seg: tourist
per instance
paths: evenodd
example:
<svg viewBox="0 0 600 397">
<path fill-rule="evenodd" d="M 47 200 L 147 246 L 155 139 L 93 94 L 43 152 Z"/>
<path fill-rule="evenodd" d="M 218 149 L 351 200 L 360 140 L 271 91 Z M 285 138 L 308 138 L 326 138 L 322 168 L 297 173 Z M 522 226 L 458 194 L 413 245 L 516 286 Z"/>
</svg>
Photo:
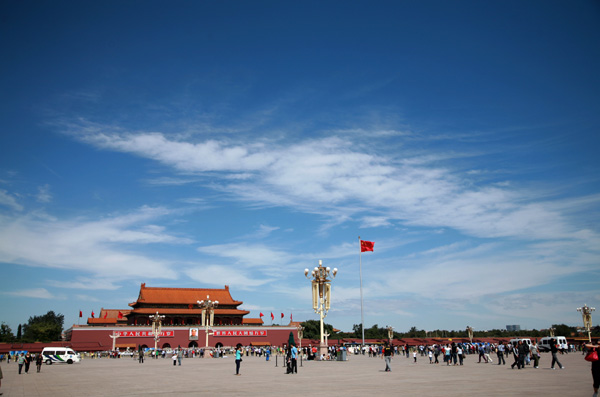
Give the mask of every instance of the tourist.
<svg viewBox="0 0 600 397">
<path fill-rule="evenodd" d="M 28 351 L 25 356 L 25 373 L 28 374 L 29 368 L 32 361 L 32 357 L 30 353 Z"/>
<path fill-rule="evenodd" d="M 386 367 L 385 368 L 385 372 L 391 372 L 391 359 L 393 355 L 393 349 L 386 343 L 385 348 L 384 346 L 382 358 L 386 359 L 385 360 Z"/>
<path fill-rule="evenodd" d="M 25 361 L 24 353 L 21 353 L 18 357 L 17 361 L 18 365 L 18 373 L 21 374 L 22 372 L 23 364 L 24 366 L 26 359 Z"/>
<path fill-rule="evenodd" d="M 413 357 L 415 365 L 417 362 L 417 351 L 416 348 L 413 352 Z"/>
<path fill-rule="evenodd" d="M 482 343 L 480 343 L 478 349 L 479 356 L 479 360 L 478 363 L 482 363 L 481 362 L 482 357 L 484 359 L 486 363 L 488 362 L 486 357 L 485 356 L 485 351 L 484 347 Z"/>
<path fill-rule="evenodd" d="M 0 367 L 0 386 L 1 388 L 1 383 L 3 376 L 1 366 Z M 1 395 L 4 393 L 0 392 L 0 396 Z"/>
<path fill-rule="evenodd" d="M 600 386 L 600 360 L 591 362 L 591 369 L 593 380 L 593 386 L 594 392 L 593 397 L 598 397 L 598 390 Z M 595 346 L 592 342 L 584 346 L 587 350 L 592 351 L 596 350 L 596 353 L 600 355 L 600 344 Z M 1 377 L 1 371 L 0 373 L 0 379 Z"/>
<path fill-rule="evenodd" d="M 554 338 L 550 340 L 550 347 L 552 356 L 551 369 L 554 369 L 555 363 L 557 363 L 560 369 L 564 369 L 564 367 L 559 361 L 557 357 L 557 355 L 558 349 L 556 344 L 556 340 Z"/>
<path fill-rule="evenodd" d="M 242 360 L 242 354 L 243 354 L 241 345 L 239 343 L 237 347 L 236 346 L 235 356 L 236 370 L 236 374 L 234 375 L 240 376 L 241 374 L 239 373 Z"/>
<path fill-rule="evenodd" d="M 501 342 L 497 345 L 496 349 L 498 360 L 498 364 L 496 365 L 505 365 L 506 363 L 505 359 L 504 358 L 504 353 L 505 347 L 503 343 Z"/>
<path fill-rule="evenodd" d="M 38 373 L 42 370 L 41 369 L 43 362 L 43 357 L 41 353 L 38 353 L 36 357 L 36 363 L 37 371 Z"/>
<path fill-rule="evenodd" d="M 520 360 L 519 358 L 520 350 L 519 348 L 522 343 L 522 341 L 518 341 L 518 342 L 517 346 L 513 346 L 512 350 L 514 358 L 514 361 L 512 365 L 511 363 L 511 369 L 514 369 L 515 364 L 519 370 L 520 368 Z"/>
<path fill-rule="evenodd" d="M 537 344 L 538 343 L 533 343 L 530 348 L 530 354 L 534 361 L 534 367 L 535 369 L 539 368 L 539 357 L 540 359 L 539 350 Z"/>
<path fill-rule="evenodd" d="M 291 369 L 292 373 L 297 373 L 297 360 L 298 350 L 296 347 L 295 343 L 293 343 L 291 347 Z"/>
<path fill-rule="evenodd" d="M 433 351 L 431 349 L 428 351 L 428 355 L 430 364 L 433 364 Z"/>
<path fill-rule="evenodd" d="M 173 366 L 176 366 L 177 362 L 177 354 L 176 350 L 173 350 L 172 353 L 172 358 Z"/>
<path fill-rule="evenodd" d="M 181 364 L 183 356 L 183 351 L 180 347 L 178 350 L 177 356 L 177 360 L 180 367 L 181 365 Z"/>
<path fill-rule="evenodd" d="M 463 363 L 463 349 L 460 343 L 458 346 L 457 344 L 457 354 L 459 359 L 459 363 L 462 367 Z"/>
</svg>

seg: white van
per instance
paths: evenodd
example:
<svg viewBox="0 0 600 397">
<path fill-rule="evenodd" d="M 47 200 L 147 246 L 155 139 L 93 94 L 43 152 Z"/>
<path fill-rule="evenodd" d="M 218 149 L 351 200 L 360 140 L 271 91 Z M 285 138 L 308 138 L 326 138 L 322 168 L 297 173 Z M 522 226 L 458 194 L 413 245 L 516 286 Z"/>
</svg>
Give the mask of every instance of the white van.
<svg viewBox="0 0 600 397">
<path fill-rule="evenodd" d="M 566 338 L 563 336 L 558 336 L 554 337 L 542 337 L 538 343 L 538 347 L 541 352 L 546 352 L 550 351 L 551 347 L 551 340 L 554 339 L 558 349 L 561 350 L 568 350 L 568 346 Z"/>
<path fill-rule="evenodd" d="M 80 361 L 81 359 L 80 354 L 75 352 L 71 348 L 57 347 L 45 347 L 42 352 L 43 359 L 46 364 L 50 365 L 54 363 L 63 363 L 72 364 Z"/>
<path fill-rule="evenodd" d="M 513 346 L 517 346 L 518 342 L 518 341 L 522 341 L 522 342 L 527 344 L 530 348 L 532 344 L 532 343 L 530 339 L 528 338 L 517 338 L 515 339 L 511 339 L 510 342 Z"/>
</svg>

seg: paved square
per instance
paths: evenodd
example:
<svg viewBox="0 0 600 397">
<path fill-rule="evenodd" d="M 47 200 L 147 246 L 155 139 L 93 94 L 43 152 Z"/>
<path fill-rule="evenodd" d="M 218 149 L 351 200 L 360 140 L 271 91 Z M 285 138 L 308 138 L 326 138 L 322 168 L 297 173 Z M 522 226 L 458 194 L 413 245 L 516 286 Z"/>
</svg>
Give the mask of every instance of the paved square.
<svg viewBox="0 0 600 397">
<path fill-rule="evenodd" d="M 363 356 L 351 356 L 347 362 L 323 362 L 303 361 L 303 366 L 298 368 L 298 374 L 286 375 L 280 356 L 275 367 L 275 356 L 268 363 L 264 358 L 244 357 L 241 367 L 242 376 L 235 376 L 235 362 L 231 357 L 218 359 L 184 358 L 182 366 L 172 366 L 172 359 L 147 360 L 143 365 L 130 358 L 112 359 L 84 359 L 81 363 L 70 365 L 63 364 L 43 365 L 40 373 L 32 366 L 28 374 L 18 375 L 18 366 L 14 362 L 1 364 L 4 377 L 0 391 L 6 396 L 133 396 L 174 394 L 195 395 L 261 396 L 268 395 L 364 396 L 373 394 L 385 396 L 551 396 L 592 396 L 592 379 L 589 364 L 579 352 L 558 356 L 566 369 L 549 370 L 551 354 L 543 353 L 539 370 L 528 366 L 524 370 L 510 369 L 511 358 L 505 366 L 497 366 L 495 354 L 493 364 L 477 364 L 478 355 L 468 356 L 463 366 L 430 365 L 428 358 L 419 356 L 417 364 L 413 364 L 413 358 L 395 356 L 392 362 L 392 372 L 384 372 L 385 360 Z"/>
</svg>

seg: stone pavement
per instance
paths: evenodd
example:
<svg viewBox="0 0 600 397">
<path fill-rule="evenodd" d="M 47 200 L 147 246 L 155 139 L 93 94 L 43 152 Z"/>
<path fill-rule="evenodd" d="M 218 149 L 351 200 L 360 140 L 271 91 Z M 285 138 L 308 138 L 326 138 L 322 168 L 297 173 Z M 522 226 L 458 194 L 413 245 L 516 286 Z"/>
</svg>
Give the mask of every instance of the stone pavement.
<svg viewBox="0 0 600 397">
<path fill-rule="evenodd" d="M 64 364 L 44 365 L 38 374 L 33 364 L 28 374 L 18 375 L 18 366 L 14 363 L 1 362 L 4 377 L 0 391 L 6 396 L 138 396 L 174 394 L 191 395 L 263 396 L 268 395 L 364 396 L 372 393 L 382 396 L 529 396 L 593 396 L 590 366 L 579 352 L 558 356 L 566 369 L 549 370 L 551 355 L 543 352 L 539 370 L 528 366 L 523 370 L 511 369 L 509 359 L 506 366 L 497 366 L 495 354 L 493 364 L 477 364 L 477 355 L 468 356 L 464 366 L 429 365 L 428 358 L 419 356 L 417 364 L 413 364 L 413 358 L 393 357 L 392 372 L 384 372 L 385 365 L 383 359 L 364 356 L 352 356 L 345 362 L 324 362 L 304 361 L 297 374 L 287 376 L 280 356 L 275 367 L 275 357 L 267 363 L 264 358 L 244 357 L 241 367 L 241 376 L 235 376 L 235 362 L 231 357 L 216 359 L 185 358 L 181 366 L 173 366 L 171 359 L 148 360 L 142 365 L 130 358 L 112 359 L 85 359 L 81 363 L 70 365 Z"/>
</svg>

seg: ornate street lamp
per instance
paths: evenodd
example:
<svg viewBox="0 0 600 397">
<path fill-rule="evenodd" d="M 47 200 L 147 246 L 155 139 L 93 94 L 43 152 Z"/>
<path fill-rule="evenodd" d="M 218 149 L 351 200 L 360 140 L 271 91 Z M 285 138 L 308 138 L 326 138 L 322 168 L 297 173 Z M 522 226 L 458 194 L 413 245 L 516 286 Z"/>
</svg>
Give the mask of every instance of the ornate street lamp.
<svg viewBox="0 0 600 397">
<path fill-rule="evenodd" d="M 299 341 L 299 351 L 302 352 L 302 347 L 301 343 L 303 336 L 304 327 L 301 326 L 303 325 L 298 325 L 297 329 L 297 333 Z"/>
<path fill-rule="evenodd" d="M 472 344 L 473 336 L 473 328 L 469 326 L 467 326 L 467 330 L 468 336 L 470 340 L 471 345 Z"/>
<path fill-rule="evenodd" d="M 390 347 L 392 345 L 393 333 L 393 327 L 391 326 L 387 326 L 387 330 L 388 334 L 389 343 Z"/>
<path fill-rule="evenodd" d="M 550 337 L 555 337 L 555 328 L 551 327 L 552 328 L 549 328 Z"/>
<path fill-rule="evenodd" d="M 155 315 L 150 315 L 149 317 L 152 322 L 152 333 L 154 337 L 155 344 L 154 349 L 154 354 L 155 358 L 158 358 L 157 353 L 157 346 L 161 332 L 162 324 L 162 320 L 166 317 L 163 315 L 159 315 L 158 310 Z"/>
<path fill-rule="evenodd" d="M 311 281 L 312 285 L 313 310 L 320 315 L 320 355 L 327 355 L 328 347 L 324 339 L 324 328 L 323 321 L 330 307 L 331 295 L 331 280 L 327 277 L 335 278 L 337 271 L 337 267 L 332 270 L 328 267 L 323 267 L 321 259 L 319 262 L 319 267 L 315 267 L 309 275 L 309 269 L 305 269 L 304 274 Z"/>
<path fill-rule="evenodd" d="M 202 314 L 201 325 L 204 326 L 206 338 L 205 343 L 205 348 L 208 348 L 208 342 L 209 330 L 214 324 L 214 309 L 218 306 L 219 302 L 215 300 L 216 301 L 211 301 L 208 294 L 206 300 L 198 301 L 197 302 L 202 310 Z"/>
<path fill-rule="evenodd" d="M 592 317 L 591 312 L 596 310 L 592 307 L 588 307 L 586 303 L 583 307 L 579 308 L 576 310 L 582 313 L 583 322 L 584 326 L 585 329 L 588 334 L 588 339 L 591 344 L 591 335 L 592 321 Z"/>
</svg>

